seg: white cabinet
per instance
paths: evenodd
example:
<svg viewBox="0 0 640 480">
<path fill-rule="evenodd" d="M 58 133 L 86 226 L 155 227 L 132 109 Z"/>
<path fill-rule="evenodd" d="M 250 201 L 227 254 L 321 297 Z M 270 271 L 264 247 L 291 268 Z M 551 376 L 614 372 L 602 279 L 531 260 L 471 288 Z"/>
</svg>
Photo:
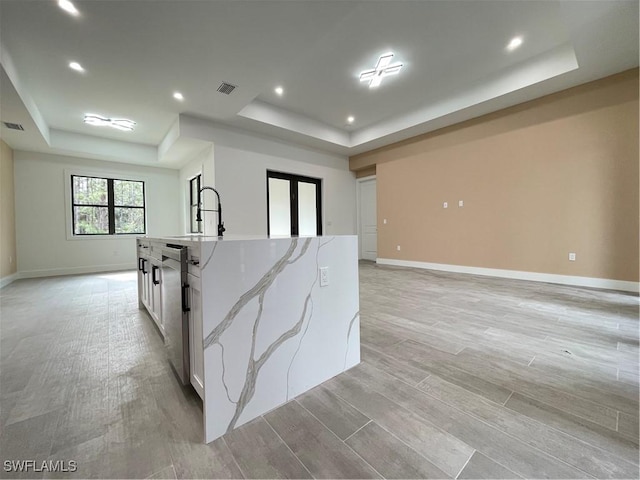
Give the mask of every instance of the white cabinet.
<svg viewBox="0 0 640 480">
<path fill-rule="evenodd" d="M 164 331 L 162 319 L 161 283 L 162 268 L 162 255 L 159 246 L 145 239 L 138 239 L 137 244 L 138 266 L 138 286 L 139 308 L 145 308 L 158 327 L 164 337 Z"/>
<path fill-rule="evenodd" d="M 188 274 L 189 296 L 189 305 L 190 309 L 189 316 L 189 330 L 190 370 L 191 384 L 202 399 L 204 392 L 204 369 L 203 346 L 202 305 L 201 283 L 200 279 L 192 274 Z"/>
<path fill-rule="evenodd" d="M 162 267 L 161 260 L 151 257 L 149 260 L 149 266 L 148 281 L 149 297 L 148 308 L 151 316 L 164 337 L 164 327 L 162 319 L 161 283 Z"/>
<path fill-rule="evenodd" d="M 139 308 L 147 307 L 145 308 L 150 309 L 150 288 L 149 269 L 150 271 L 149 259 L 150 245 L 148 241 L 138 240 L 137 245 L 138 271 L 138 286 Z"/>
</svg>

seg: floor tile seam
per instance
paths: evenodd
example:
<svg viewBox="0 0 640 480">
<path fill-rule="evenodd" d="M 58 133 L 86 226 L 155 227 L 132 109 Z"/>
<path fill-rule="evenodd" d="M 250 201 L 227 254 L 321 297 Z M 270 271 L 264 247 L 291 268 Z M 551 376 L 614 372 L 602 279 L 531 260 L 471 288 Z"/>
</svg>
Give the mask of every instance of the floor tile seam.
<svg viewBox="0 0 640 480">
<path fill-rule="evenodd" d="M 273 426 L 272 426 L 264 414 L 261 417 L 267 424 L 277 437 L 286 447 L 309 475 L 312 478 L 316 478 L 310 471 L 304 463 L 299 457 L 291 448 L 288 444 L 280 435 Z"/>
<path fill-rule="evenodd" d="M 427 369 L 413 366 L 409 364 L 405 361 L 397 358 L 383 351 L 378 349 L 371 346 L 371 344 L 366 344 L 365 346 L 370 349 L 381 355 L 401 364 L 406 367 L 421 371 L 427 375 L 419 381 L 414 384 L 416 385 L 424 381 L 432 375 L 434 374 Z M 374 364 L 365 361 L 366 364 L 378 369 Z M 409 385 L 411 385 L 410 383 L 405 381 L 398 377 L 396 377 L 400 380 Z M 397 346 L 396 344 L 392 346 Z"/>
<path fill-rule="evenodd" d="M 465 349 L 468 346 L 458 342 L 450 342 L 449 340 L 443 339 L 447 342 L 449 342 L 455 345 L 457 344 L 461 346 L 459 350 L 455 352 L 451 352 L 440 349 L 432 345 L 426 344 L 428 343 L 421 342 L 410 337 L 408 337 L 403 340 L 399 342 L 389 345 L 389 347 L 398 345 L 408 340 L 414 341 L 438 350 L 448 354 L 456 355 Z M 409 329 L 411 333 L 415 333 L 433 338 L 437 340 L 441 338 L 433 332 L 429 333 L 422 331 L 415 330 Z M 389 330 L 393 330 L 390 327 Z"/>
<path fill-rule="evenodd" d="M 537 347 L 532 347 L 524 345 L 525 341 L 520 341 L 516 344 L 522 348 L 529 351 L 535 351 L 541 349 L 543 354 L 552 354 L 559 355 L 557 351 L 554 350 L 554 347 L 551 343 L 538 345 Z M 615 367 L 620 364 L 620 359 L 615 359 L 610 361 L 592 357 L 590 358 L 581 358 L 582 360 L 599 364 L 604 366 Z M 562 342 L 562 340 L 547 335 L 544 339 L 535 339 L 541 342 L 547 342 L 551 341 Z M 585 348 L 595 348 L 595 345 L 586 345 L 581 345 Z"/>
<path fill-rule="evenodd" d="M 565 431 L 522 413 L 515 410 L 505 404 L 504 407 L 517 414 L 525 416 L 527 419 L 543 425 L 550 429 L 570 437 L 593 448 L 595 448 L 605 453 L 615 457 L 621 461 L 634 466 L 639 466 L 622 457 L 616 453 L 606 449 L 599 445 L 592 443 L 569 432 Z M 514 392 L 514 393 L 522 396 L 527 399 L 542 403 L 550 408 L 555 409 L 572 416 L 577 416 L 553 406 L 520 392 Z M 601 428 L 604 428 L 612 433 L 621 435 L 625 440 L 629 440 L 623 435 L 616 431 L 614 431 L 608 428 L 584 418 L 577 417 L 595 424 Z"/>
<path fill-rule="evenodd" d="M 599 329 L 585 333 L 577 327 L 567 326 L 562 325 L 564 328 L 569 329 L 574 328 L 576 334 L 584 334 L 584 336 L 576 339 L 572 337 L 567 338 L 566 340 L 580 344 L 584 344 L 588 347 L 605 348 L 614 346 L 610 344 L 606 345 L 601 341 L 584 339 L 584 337 L 592 337 L 597 336 L 602 333 L 607 334 L 607 331 L 603 332 Z M 544 338 L 532 337 L 531 338 L 541 340 L 545 340 L 549 339 L 559 341 L 565 340 L 563 337 L 570 334 L 572 332 L 566 332 L 566 335 L 554 336 L 552 326 L 547 327 L 535 327 L 534 333 L 545 336 Z M 509 331 L 508 328 L 501 328 L 501 326 L 492 325 L 487 329 L 494 328 L 499 329 L 518 335 L 531 336 L 526 333 L 523 333 L 519 331 Z M 505 327 L 513 326 L 520 327 L 520 324 L 513 322 L 508 322 Z"/>
<path fill-rule="evenodd" d="M 618 411 L 618 407 L 616 407 L 597 402 L 590 398 L 586 397 L 586 393 L 576 393 L 567 391 L 541 379 L 533 381 L 530 379 L 521 379 L 524 381 L 531 383 L 540 383 L 543 387 L 568 396 L 577 398 L 581 400 L 599 407 L 602 407 L 611 411 L 614 412 Z M 516 391 L 518 388 L 512 388 L 511 382 L 507 379 L 507 384 L 500 385 L 490 380 L 484 379 L 465 369 L 458 366 L 453 366 L 453 367 L 466 373 L 477 377 L 489 383 L 507 389 Z M 562 375 L 549 373 L 549 375 L 559 380 L 572 380 Z M 586 386 L 587 388 L 591 388 L 598 391 L 603 394 L 611 393 L 596 387 Z M 589 420 L 593 423 L 599 423 L 577 415 L 585 420 Z M 617 395 L 625 400 L 632 401 L 621 395 Z M 507 370 L 509 372 L 518 375 L 518 372 Z M 600 425 L 611 430 L 611 428 L 604 425 L 598 424 Z M 517 367 L 522 367 L 519 363 Z M 567 413 L 571 413 L 564 410 Z"/>
<path fill-rule="evenodd" d="M 602 367 L 610 369 L 615 369 L 619 371 L 621 370 L 628 373 L 634 374 L 637 373 L 632 371 L 628 371 L 621 369 L 619 364 L 615 364 L 604 362 L 597 361 L 590 359 L 580 358 L 579 360 L 584 363 L 587 363 L 587 367 Z M 550 356 L 552 357 L 557 356 L 564 359 L 571 358 L 564 355 L 554 352 L 545 351 L 541 354 L 544 356 Z"/>
<path fill-rule="evenodd" d="M 173 462 L 172 464 L 166 467 L 164 467 L 159 470 L 154 472 L 150 475 L 147 477 L 145 477 L 145 480 L 150 479 L 155 475 L 161 472 L 167 468 L 172 467 L 173 469 Z M 178 477 L 175 474 L 175 468 L 174 470 L 174 476 Z"/>
<path fill-rule="evenodd" d="M 433 375 L 430 373 L 424 378 L 414 384 L 413 386 L 416 387 L 427 380 L 428 379 Z"/>
<path fill-rule="evenodd" d="M 240 465 L 234 453 L 230 447 L 229 446 L 227 441 L 226 440 L 224 435 L 221 437 L 222 441 L 228 450 L 234 462 L 234 463 L 240 472 L 243 478 L 245 479 L 249 478 L 243 470 Z"/>
<path fill-rule="evenodd" d="M 541 383 L 545 387 L 579 399 L 599 407 L 603 407 L 613 412 L 620 412 L 627 413 L 626 411 L 620 410 L 619 406 L 615 406 L 604 404 L 587 397 L 588 393 L 573 393 L 557 387 L 549 385 L 548 383 Z M 612 392 L 607 392 L 597 387 L 589 386 L 586 387 L 597 391 L 604 395 Z M 611 428 L 600 424 L 596 421 L 590 420 L 579 415 L 574 414 L 574 415 L 602 426 L 611 430 Z M 615 393 L 615 395 L 628 402 L 634 402 L 634 401 L 622 395 Z M 560 379 L 571 380 L 560 375 Z M 559 409 L 564 411 L 562 408 L 557 408 Z M 571 413 L 570 411 L 565 413 Z"/>
<path fill-rule="evenodd" d="M 430 459 L 410 445 L 405 441 L 401 438 L 377 422 L 373 420 L 368 423 L 374 423 L 388 434 L 416 454 L 435 467 L 447 474 L 444 468 L 437 465 L 434 460 Z M 459 442 L 469 447 L 473 451 L 470 456 L 465 463 L 465 466 L 475 451 L 471 446 L 451 434 L 447 434 L 454 438 Z M 457 478 L 452 475 L 451 474 L 451 478 Z"/>
<path fill-rule="evenodd" d="M 349 445 L 336 434 L 319 419 L 311 412 L 306 408 L 296 399 L 293 400 L 306 411 L 315 419 L 326 429 L 337 439 L 341 442 L 368 466 L 379 476 L 384 479 L 385 477 L 379 472 L 362 457 Z M 370 418 L 368 416 L 363 414 L 366 418 Z"/>
<path fill-rule="evenodd" d="M 343 440 L 345 443 L 352 437 L 363 429 L 368 425 L 374 421 L 371 419 L 369 419 L 365 424 L 360 427 L 355 431 Z"/>
<path fill-rule="evenodd" d="M 461 468 L 458 472 L 453 478 L 457 480 L 459 476 L 466 467 L 470 461 L 473 456 L 477 451 L 478 450 L 474 449 L 473 450 L 471 454 L 467 460 L 465 462 Z"/>
<path fill-rule="evenodd" d="M 619 355 L 613 355 L 614 359 L 613 361 L 603 361 L 596 359 L 590 360 L 599 363 L 615 363 L 617 366 L 621 363 L 634 363 L 636 355 L 635 354 L 622 351 L 616 349 L 615 351 Z M 592 344 L 573 340 L 569 341 L 580 348 L 592 349 L 603 354 L 607 354 L 608 350 L 605 346 Z M 562 343 L 564 339 L 549 336 L 548 339 L 554 342 Z M 571 346 L 566 348 L 572 348 Z"/>
<path fill-rule="evenodd" d="M 511 391 L 511 392 L 507 398 L 502 404 L 502 406 L 506 406 L 506 405 L 511 398 L 515 392 L 513 391 Z"/>
<path fill-rule="evenodd" d="M 573 469 L 581 471 L 589 478 L 595 478 L 592 475 L 578 467 L 573 466 L 567 462 L 541 450 L 533 445 L 521 440 L 499 428 L 490 424 L 481 418 L 471 412 L 467 412 L 436 397 L 422 390 L 411 387 L 421 393 L 427 395 L 436 400 L 441 402 L 462 413 L 470 416 L 482 423 L 491 429 L 499 432 L 511 438 L 515 441 L 538 452 L 538 453 L 544 457 L 550 457 L 567 466 Z M 394 401 L 381 392 L 376 392 L 386 397 L 389 401 Z M 410 410 L 417 415 L 424 419 L 424 417 L 418 413 Z M 453 434 L 447 432 L 449 436 Z M 472 394 L 477 396 L 476 394 Z"/>
<path fill-rule="evenodd" d="M 473 449 L 470 445 L 443 429 L 434 424 L 428 420 L 406 408 L 385 396 L 381 392 L 375 391 L 379 394 L 408 412 L 419 417 L 420 421 L 427 424 L 430 427 L 438 431 L 456 439 L 459 442 Z M 410 446 L 404 441 L 374 420 L 372 418 L 369 423 L 373 422 L 374 423 L 398 440 L 403 444 L 438 468 L 444 471 L 443 469 L 437 466 L 434 462 L 415 450 L 414 448 Z M 342 400 L 367 418 L 370 418 L 356 406 L 336 392 L 331 391 L 331 393 Z"/>
<path fill-rule="evenodd" d="M 475 373 L 455 365 L 449 365 L 450 368 L 475 378 L 492 385 L 495 387 L 511 391 L 512 394 L 514 389 L 496 383 L 492 380 L 488 380 L 479 376 Z M 432 376 L 435 376 L 446 381 L 439 373 L 424 367 L 423 369 L 430 372 L 424 379 L 413 385 L 405 381 L 390 374 L 388 374 L 408 385 L 414 388 Z M 418 369 L 421 369 L 413 366 L 400 359 L 398 359 L 384 352 L 377 352 L 401 363 L 404 363 L 408 366 Z M 500 405 L 500 403 L 484 397 L 487 400 Z M 464 387 L 459 387 L 469 391 L 471 391 Z M 377 369 L 374 364 L 371 366 Z"/>
</svg>

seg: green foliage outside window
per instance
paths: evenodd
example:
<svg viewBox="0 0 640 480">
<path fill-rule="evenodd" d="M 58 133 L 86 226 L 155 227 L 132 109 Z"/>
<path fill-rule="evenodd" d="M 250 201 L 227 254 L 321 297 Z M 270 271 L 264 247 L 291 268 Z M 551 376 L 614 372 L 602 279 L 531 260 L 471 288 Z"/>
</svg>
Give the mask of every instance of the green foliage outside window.
<svg viewBox="0 0 640 480">
<path fill-rule="evenodd" d="M 73 214 L 74 235 L 138 234 L 145 234 L 145 219 L 144 182 L 79 176 L 73 175 L 72 180 Z"/>
</svg>

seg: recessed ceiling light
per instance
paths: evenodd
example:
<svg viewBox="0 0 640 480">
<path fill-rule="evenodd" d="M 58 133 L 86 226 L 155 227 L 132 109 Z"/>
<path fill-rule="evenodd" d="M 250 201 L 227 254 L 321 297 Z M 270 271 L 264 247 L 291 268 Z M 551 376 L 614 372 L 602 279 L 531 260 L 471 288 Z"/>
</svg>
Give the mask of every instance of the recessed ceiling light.
<svg viewBox="0 0 640 480">
<path fill-rule="evenodd" d="M 69 68 L 70 68 L 81 73 L 85 71 L 83 67 L 77 62 L 70 62 L 69 64 Z"/>
<path fill-rule="evenodd" d="M 390 63 L 395 54 L 390 52 L 380 56 L 378 61 L 374 69 L 363 71 L 360 75 L 360 82 L 369 81 L 369 88 L 377 88 L 381 83 L 383 78 L 390 75 L 398 74 L 404 64 L 400 63 L 396 63 L 392 64 Z"/>
<path fill-rule="evenodd" d="M 506 47 L 508 51 L 512 51 L 518 48 L 523 42 L 523 41 L 522 37 L 518 36 L 513 38 Z"/>
<path fill-rule="evenodd" d="M 274 89 L 274 90 L 277 95 L 282 96 L 284 92 L 284 90 L 282 86 L 279 86 Z"/>
<path fill-rule="evenodd" d="M 79 15 L 79 12 L 73 3 L 69 0 L 58 0 L 58 6 L 67 12 L 75 16 Z"/>
<path fill-rule="evenodd" d="M 348 116 L 347 119 L 347 123 L 351 124 L 355 121 L 355 117 L 353 116 Z"/>
<path fill-rule="evenodd" d="M 113 128 L 125 131 L 133 131 L 135 127 L 136 122 L 126 119 L 112 119 L 104 117 L 94 114 L 86 114 L 84 118 L 84 123 L 95 126 L 109 126 Z"/>
<path fill-rule="evenodd" d="M 183 101 L 184 99 L 184 97 L 182 93 L 178 92 L 174 92 L 173 95 L 173 96 L 176 100 Z"/>
</svg>

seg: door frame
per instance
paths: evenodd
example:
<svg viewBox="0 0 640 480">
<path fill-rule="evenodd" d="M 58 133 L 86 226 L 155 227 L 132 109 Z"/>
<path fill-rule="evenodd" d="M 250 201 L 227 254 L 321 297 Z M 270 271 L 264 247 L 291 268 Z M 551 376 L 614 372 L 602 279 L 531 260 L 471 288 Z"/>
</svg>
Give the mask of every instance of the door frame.
<svg viewBox="0 0 640 480">
<path fill-rule="evenodd" d="M 376 181 L 376 191 L 377 193 L 377 177 L 375 174 L 364 177 L 356 178 L 356 209 L 357 213 L 356 217 L 357 225 L 358 247 L 358 258 L 362 260 L 362 239 L 361 216 L 361 200 L 360 202 L 361 194 L 361 187 L 362 183 L 369 181 L 374 180 Z M 376 200 L 376 218 L 377 216 L 377 198 Z M 377 257 L 377 251 L 375 256 Z"/>
<path fill-rule="evenodd" d="M 269 211 L 270 207 L 269 190 L 269 179 L 274 178 L 286 180 L 290 181 L 290 224 L 293 232 L 291 236 L 297 236 L 299 231 L 298 216 L 298 182 L 309 183 L 316 184 L 316 236 L 322 236 L 322 227 L 323 223 L 322 208 L 322 189 L 323 179 L 272 170 L 267 170 L 266 175 L 267 201 L 267 234 L 270 235 L 270 226 Z"/>
</svg>

